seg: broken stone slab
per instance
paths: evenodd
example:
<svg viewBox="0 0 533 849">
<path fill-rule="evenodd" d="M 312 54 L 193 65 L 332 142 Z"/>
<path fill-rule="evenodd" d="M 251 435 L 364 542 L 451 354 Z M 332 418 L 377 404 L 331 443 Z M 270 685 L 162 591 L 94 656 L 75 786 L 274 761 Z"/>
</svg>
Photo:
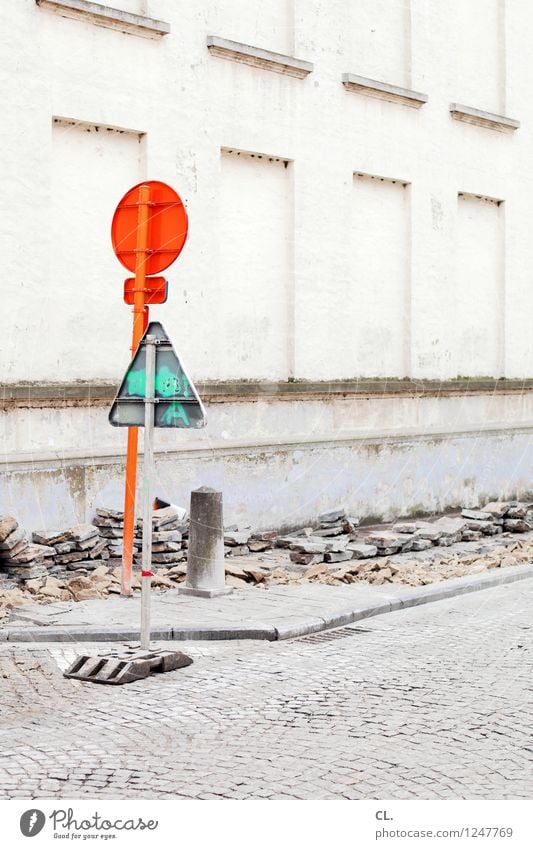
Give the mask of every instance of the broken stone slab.
<svg viewBox="0 0 533 849">
<path fill-rule="evenodd" d="M 263 532 L 256 532 L 251 535 L 251 539 L 261 541 L 267 541 L 274 542 L 278 535 L 278 531 L 265 531 Z"/>
<path fill-rule="evenodd" d="M 160 563 L 177 564 L 182 558 L 183 560 L 182 553 L 183 554 L 180 550 L 179 552 L 155 553 L 152 556 L 152 561 L 155 563 Z"/>
<path fill-rule="evenodd" d="M 494 517 L 499 518 L 503 518 L 507 512 L 512 502 L 491 502 L 483 506 L 483 511 L 490 514 Z"/>
<path fill-rule="evenodd" d="M 85 540 L 75 542 L 77 550 L 82 551 L 88 551 L 100 543 L 101 537 L 97 534 Z"/>
<path fill-rule="evenodd" d="M 245 569 L 246 575 L 252 579 L 257 583 L 263 583 L 267 577 L 271 576 L 271 570 L 263 567 L 254 567 L 246 566 Z"/>
<path fill-rule="evenodd" d="M 90 549 L 86 552 L 90 559 L 103 556 L 104 557 L 108 557 L 109 553 L 107 545 L 107 541 L 103 540 L 99 540 L 95 546 Z"/>
<path fill-rule="evenodd" d="M 523 533 L 532 530 L 532 526 L 522 518 L 512 518 L 510 519 L 506 516 L 504 520 L 504 529 L 516 533 Z"/>
<path fill-rule="evenodd" d="M 17 530 L 18 526 L 18 521 L 13 517 L 8 515 L 0 517 L 0 543 L 2 543 L 8 538 L 10 534 Z"/>
<path fill-rule="evenodd" d="M 346 550 L 344 551 L 327 551 L 324 555 L 324 560 L 328 563 L 333 563 L 351 560 L 352 558 L 352 551 Z"/>
<path fill-rule="evenodd" d="M 65 554 L 75 550 L 77 545 L 77 543 L 73 541 L 67 541 L 69 542 L 56 543 L 52 546 L 57 554 Z"/>
<path fill-rule="evenodd" d="M 125 521 L 111 518 L 104 518 L 97 515 L 93 522 L 94 525 L 99 528 L 107 528 L 111 527 L 116 528 L 124 528 L 124 522 Z"/>
<path fill-rule="evenodd" d="M 14 559 L 19 555 L 23 553 L 28 549 L 30 544 L 26 537 L 19 542 L 9 551 L 0 551 L 0 560 L 9 559 Z"/>
<path fill-rule="evenodd" d="M 329 537 L 344 534 L 344 524 L 338 524 L 329 527 L 321 528 L 313 530 L 313 536 Z"/>
<path fill-rule="evenodd" d="M 462 509 L 461 515 L 464 519 L 484 521 L 488 520 L 492 521 L 493 516 L 489 511 L 485 511 L 472 509 Z"/>
<path fill-rule="evenodd" d="M 163 542 L 152 543 L 152 551 L 156 553 L 173 552 L 181 550 L 181 543 L 167 541 Z"/>
<path fill-rule="evenodd" d="M 176 530 L 165 530 L 161 531 L 152 531 L 152 542 L 154 543 L 167 542 L 171 542 L 176 543 L 182 541 L 182 535 L 180 531 Z M 140 539 L 142 545 L 142 535 Z"/>
<path fill-rule="evenodd" d="M 246 531 L 238 531 L 236 532 L 224 532 L 224 544 L 229 546 L 233 546 L 246 545 L 250 538 L 250 532 Z"/>
<path fill-rule="evenodd" d="M 494 526 L 494 522 L 491 515 L 488 520 L 476 519 L 467 519 L 467 529 L 484 533 L 490 533 Z"/>
<path fill-rule="evenodd" d="M 225 562 L 225 571 L 226 575 L 231 575 L 245 579 L 246 579 L 247 575 L 246 568 L 238 563 L 232 563 L 230 559 L 227 564 Z"/>
<path fill-rule="evenodd" d="M 295 564 L 308 566 L 309 565 L 322 562 L 323 560 L 323 555 L 318 553 L 309 553 L 301 551 L 292 550 L 289 555 L 291 563 Z"/>
<path fill-rule="evenodd" d="M 161 530 L 165 528 L 169 529 L 168 525 L 173 525 L 177 527 L 179 523 L 183 521 L 187 515 L 187 511 L 183 508 L 170 506 L 168 507 L 154 510 L 152 514 L 152 525 L 154 530 Z M 143 521 L 141 517 L 137 523 L 142 528 Z"/>
<path fill-rule="evenodd" d="M 426 550 L 433 547 L 433 543 L 430 539 L 426 539 L 415 535 L 412 541 L 411 550 L 416 551 L 421 551 Z"/>
<path fill-rule="evenodd" d="M 417 522 L 416 536 L 422 539 L 425 539 L 437 544 L 442 534 L 442 530 L 438 528 L 432 523 Z"/>
<path fill-rule="evenodd" d="M 394 546 L 382 547 L 378 547 L 378 556 L 382 557 L 394 555 L 395 554 L 402 550 L 402 547 L 396 545 Z"/>
<path fill-rule="evenodd" d="M 78 543 L 82 543 L 95 537 L 97 538 L 99 534 L 98 530 L 94 525 L 87 523 L 81 523 L 70 528 L 67 532 L 69 536 L 69 539 Z"/>
<path fill-rule="evenodd" d="M 248 555 L 250 552 L 250 548 L 246 545 L 238 545 L 225 548 L 225 554 L 232 557 Z"/>
<path fill-rule="evenodd" d="M 377 545 L 378 548 L 392 548 L 394 547 L 398 549 L 411 541 L 411 535 L 400 534 L 385 530 L 370 533 L 366 537 L 366 542 L 369 544 Z"/>
<path fill-rule="evenodd" d="M 324 554 L 328 548 L 328 544 L 319 540 L 317 541 L 306 540 L 302 539 L 301 541 L 291 543 L 290 550 L 294 551 L 298 551 L 310 554 Z"/>
<path fill-rule="evenodd" d="M 261 552 L 272 549 L 272 541 L 268 540 L 250 539 L 248 543 L 249 550 L 252 552 Z"/>
<path fill-rule="evenodd" d="M 346 519 L 346 511 L 342 508 L 338 508 L 338 509 L 322 513 L 318 515 L 318 523 L 337 523 L 341 520 Z"/>
<path fill-rule="evenodd" d="M 468 529 L 463 531 L 461 537 L 461 541 L 475 541 L 481 538 L 482 534 L 481 531 L 477 531 L 472 529 Z"/>
<path fill-rule="evenodd" d="M 4 567 L 5 573 L 11 577 L 13 577 L 23 581 L 29 579 L 44 577 L 48 575 L 48 569 L 44 564 L 40 563 L 36 564 L 33 563 L 28 565 L 24 565 L 20 564 L 15 567 Z"/>
<path fill-rule="evenodd" d="M 95 511 L 97 516 L 106 519 L 114 519 L 122 521 L 124 520 L 124 512 L 121 510 L 110 508 L 106 508 L 98 507 Z"/>
<path fill-rule="evenodd" d="M 448 547 L 460 541 L 462 536 L 462 532 L 443 532 L 439 540 L 439 545 L 441 546 Z"/>
<path fill-rule="evenodd" d="M 123 529 L 116 528 L 100 528 L 99 531 L 101 537 L 105 539 L 112 540 L 123 540 Z"/>
<path fill-rule="evenodd" d="M 55 561 L 58 565 L 63 565 L 84 560 L 87 556 L 85 552 L 81 551 L 74 550 L 65 554 L 56 554 Z"/>
<path fill-rule="evenodd" d="M 67 564 L 66 566 L 67 570 L 78 570 L 78 569 L 92 572 L 100 566 L 107 566 L 106 562 L 102 560 L 98 560 L 85 560 Z"/>
<path fill-rule="evenodd" d="M 441 529 L 446 533 L 454 533 L 461 532 L 468 526 L 466 521 L 463 518 L 445 516 L 440 518 L 433 523 L 434 527 Z"/>
<path fill-rule="evenodd" d="M 302 537 L 295 534 L 289 535 L 277 537 L 276 542 L 276 547 L 288 549 L 292 543 L 297 544 L 302 541 Z"/>
<path fill-rule="evenodd" d="M 37 560 L 42 560 L 55 556 L 55 548 L 34 544 L 29 544 L 24 550 L 15 555 L 11 554 L 10 562 L 15 563 L 21 563 L 25 564 Z"/>
<path fill-rule="evenodd" d="M 8 535 L 0 544 L 0 551 L 4 551 L 9 552 L 18 544 L 26 539 L 26 535 L 23 529 L 18 527 Z"/>
<path fill-rule="evenodd" d="M 291 531 L 289 535 L 299 537 L 308 537 L 313 534 L 314 529 L 310 525 L 302 528 Z"/>
<path fill-rule="evenodd" d="M 346 550 L 348 545 L 351 540 L 351 535 L 343 535 L 331 538 L 327 538 L 326 546 L 327 546 L 326 550 L 334 552 L 341 552 Z"/>
<path fill-rule="evenodd" d="M 417 523 L 413 522 L 396 522 L 392 527 L 392 531 L 401 534 L 415 534 L 418 528 Z"/>
<path fill-rule="evenodd" d="M 512 519 L 521 519 L 525 518 L 527 511 L 527 505 L 519 503 L 512 503 L 509 507 L 505 516 L 505 520 Z"/>
<path fill-rule="evenodd" d="M 325 564 L 321 563 L 318 563 L 313 565 L 306 569 L 304 573 L 304 578 L 309 580 L 320 575 L 327 574 L 329 570 Z"/>
<path fill-rule="evenodd" d="M 347 545 L 347 551 L 352 551 L 352 559 L 365 559 L 373 557 L 377 555 L 378 549 L 376 545 L 362 543 L 352 542 Z"/>
<path fill-rule="evenodd" d="M 173 577 L 186 576 L 186 566 L 177 565 L 173 566 L 167 570 L 167 575 Z"/>
</svg>

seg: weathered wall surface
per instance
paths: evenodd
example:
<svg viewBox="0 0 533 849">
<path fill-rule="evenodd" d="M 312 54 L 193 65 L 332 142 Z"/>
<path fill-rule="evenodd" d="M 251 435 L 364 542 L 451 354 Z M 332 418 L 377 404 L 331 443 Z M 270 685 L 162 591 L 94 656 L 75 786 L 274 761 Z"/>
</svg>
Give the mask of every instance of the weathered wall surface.
<svg viewBox="0 0 533 849">
<path fill-rule="evenodd" d="M 532 292 L 533 242 L 529 233 L 533 210 L 531 60 L 533 10 L 527 0 L 397 0 L 353 3 L 349 0 L 214 0 L 180 4 L 172 0 L 115 0 L 113 8 L 169 23 L 169 34 L 147 38 L 148 29 L 126 33 L 96 20 L 64 17 L 30 0 L 0 8 L 4 114 L 0 134 L 5 175 L 0 241 L 3 263 L 4 330 L 0 337 L 0 381 L 7 396 L 26 381 L 26 402 L 7 405 L 0 418 L 4 467 L 0 505 L 31 523 L 88 514 L 95 502 L 119 501 L 125 434 L 107 426 L 106 403 L 96 390 L 92 405 L 66 406 L 42 391 L 51 384 L 119 382 L 128 361 L 131 314 L 121 299 L 125 273 L 111 251 L 109 228 L 115 204 L 132 184 L 145 178 L 166 180 L 182 194 L 190 216 L 189 238 L 181 258 L 169 270 L 169 303 L 152 309 L 152 318 L 162 321 L 196 381 L 324 381 L 320 400 L 303 390 L 296 401 L 246 397 L 233 388 L 208 409 L 210 424 L 204 434 L 158 434 L 161 487 L 183 503 L 192 485 L 224 483 L 229 518 L 263 526 L 306 518 L 338 501 L 364 514 L 389 515 L 530 490 L 529 445 L 533 424 L 532 389 L 465 391 L 460 397 L 426 391 L 424 380 L 533 378 Z M 210 54 L 205 43 L 209 34 L 313 62 L 313 71 L 301 79 Z M 429 99 L 418 109 L 345 89 L 341 77 L 347 72 L 427 94 Z M 451 119 L 452 102 L 521 120 L 520 129 L 508 133 Z M 380 379 L 368 396 L 327 397 L 329 381 Z M 388 396 L 391 380 L 420 380 L 419 391 Z"/>
</svg>

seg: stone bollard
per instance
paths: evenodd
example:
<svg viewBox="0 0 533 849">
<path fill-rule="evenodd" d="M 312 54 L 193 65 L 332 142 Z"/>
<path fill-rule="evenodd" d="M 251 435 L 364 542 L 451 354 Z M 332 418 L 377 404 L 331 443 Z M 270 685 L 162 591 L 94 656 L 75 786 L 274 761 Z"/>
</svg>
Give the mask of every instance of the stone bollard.
<svg viewBox="0 0 533 849">
<path fill-rule="evenodd" d="M 223 510 L 222 493 L 209 487 L 202 487 L 191 492 L 189 541 L 186 582 L 180 589 L 182 594 L 205 597 L 212 597 L 231 593 L 233 589 L 225 586 Z"/>
</svg>

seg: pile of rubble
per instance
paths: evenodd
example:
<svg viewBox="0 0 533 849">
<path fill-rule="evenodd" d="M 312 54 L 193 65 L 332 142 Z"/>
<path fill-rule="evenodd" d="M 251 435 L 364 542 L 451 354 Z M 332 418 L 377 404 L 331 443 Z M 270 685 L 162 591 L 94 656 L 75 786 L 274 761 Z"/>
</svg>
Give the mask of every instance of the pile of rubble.
<svg viewBox="0 0 533 849">
<path fill-rule="evenodd" d="M 444 516 L 432 522 L 424 521 L 408 521 L 395 523 L 391 528 L 369 529 L 356 529 L 357 519 L 347 517 L 343 510 L 322 515 L 318 529 L 304 528 L 297 532 L 277 539 L 277 546 L 289 548 L 291 562 L 303 566 L 324 562 L 331 563 L 379 557 L 386 557 L 400 553 L 428 550 L 436 546 L 448 547 L 459 542 L 471 542 L 480 540 L 485 536 L 493 536 L 505 533 L 523 533 L 533 529 L 533 512 L 528 505 L 517 502 L 491 502 L 481 510 L 463 509 L 460 517 Z M 323 529 L 329 520 L 330 528 Z"/>
<path fill-rule="evenodd" d="M 185 560 L 187 556 L 188 534 L 188 524 L 186 511 L 182 508 L 171 506 L 154 510 L 152 516 L 152 564 L 174 566 Z M 102 538 L 112 565 L 120 565 L 123 551 L 124 519 L 124 512 L 108 508 L 96 508 L 96 514 L 93 523 Z M 135 525 L 134 547 L 133 551 L 135 564 L 141 566 L 143 519 L 137 519 Z"/>
<path fill-rule="evenodd" d="M 47 547 L 53 551 L 54 564 L 58 567 L 57 571 L 84 569 L 90 571 L 95 569 L 108 559 L 109 555 L 106 548 L 106 541 L 102 539 L 97 528 L 93 524 L 83 523 L 65 530 L 48 530 L 34 531 L 32 535 L 33 542 Z"/>
<path fill-rule="evenodd" d="M 515 502 L 492 502 L 479 510 L 464 509 L 460 516 L 445 516 L 433 521 L 401 521 L 387 527 L 360 527 L 358 519 L 341 509 L 319 515 L 317 524 L 286 534 L 272 532 L 254 533 L 251 528 L 226 527 L 224 533 L 227 585 L 235 587 L 295 583 L 314 581 L 329 584 L 342 584 L 362 581 L 375 584 L 400 583 L 415 586 L 533 560 L 533 511 L 530 504 Z M 11 516 L 0 517 L 0 575 L 4 576 L 0 593 L 0 608 L 36 601 L 68 600 L 79 601 L 120 592 L 120 570 L 123 545 L 124 514 L 117 510 L 98 507 L 94 524 L 81 524 L 66 530 L 35 531 L 31 541 Z M 175 587 L 185 580 L 189 525 L 184 508 L 169 506 L 153 511 L 153 586 L 162 590 Z M 142 547 L 142 520 L 137 520 L 135 527 L 135 564 L 139 566 Z M 139 573 L 134 571 L 132 589 L 140 589 Z"/>
<path fill-rule="evenodd" d="M 8 587 L 0 591 L 0 610 L 30 603 L 49 603 L 59 601 L 72 601 L 76 602 L 105 597 L 113 594 L 118 595 L 121 591 L 121 571 L 119 567 L 110 568 L 108 563 L 101 563 L 89 572 L 81 570 L 55 575 L 45 575 L 33 579 L 25 580 L 22 584 Z M 176 566 L 167 569 L 157 570 L 152 579 L 152 586 L 157 589 L 171 589 L 185 580 L 186 571 L 184 566 Z M 134 574 L 131 588 L 136 592 L 141 586 L 139 578 Z"/>
<path fill-rule="evenodd" d="M 24 530 L 20 528 L 16 519 L 10 516 L 0 517 L 0 572 L 10 578 L 17 580 L 25 580 L 48 574 L 53 571 L 55 550 L 45 544 L 31 544 Z"/>
</svg>

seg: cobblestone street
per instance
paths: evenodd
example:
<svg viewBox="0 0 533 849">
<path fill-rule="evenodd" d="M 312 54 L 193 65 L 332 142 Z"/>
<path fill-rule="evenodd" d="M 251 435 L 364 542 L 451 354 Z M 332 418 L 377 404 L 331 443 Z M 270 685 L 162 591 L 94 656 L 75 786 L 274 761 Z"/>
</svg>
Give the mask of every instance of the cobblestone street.
<svg viewBox="0 0 533 849">
<path fill-rule="evenodd" d="M 2 672 L 0 790 L 2 798 L 248 798 L 343 799 L 423 798 L 514 799 L 530 798 L 533 790 L 531 763 L 532 625 L 533 580 L 525 581 L 374 618 L 363 624 L 285 642 L 246 642 L 173 644 L 194 656 L 194 664 L 186 669 L 116 688 L 64 679 L 62 671 L 86 645 L 3 645 L 0 651 Z"/>
</svg>

